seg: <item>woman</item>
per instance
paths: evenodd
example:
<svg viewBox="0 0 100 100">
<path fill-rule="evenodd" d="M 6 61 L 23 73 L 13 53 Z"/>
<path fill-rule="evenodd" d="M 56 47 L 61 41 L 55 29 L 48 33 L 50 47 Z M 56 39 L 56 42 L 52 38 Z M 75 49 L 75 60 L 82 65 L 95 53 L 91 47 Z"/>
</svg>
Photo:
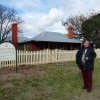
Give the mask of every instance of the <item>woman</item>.
<svg viewBox="0 0 100 100">
<path fill-rule="evenodd" d="M 81 47 L 78 51 L 76 55 L 76 62 L 78 66 L 82 73 L 84 84 L 83 89 L 87 89 L 87 92 L 91 92 L 92 88 L 92 73 L 94 69 L 94 60 L 96 56 L 96 54 L 94 50 L 92 50 L 94 49 L 90 47 L 89 42 L 88 40 L 84 40 L 82 43 L 82 46 Z"/>
</svg>

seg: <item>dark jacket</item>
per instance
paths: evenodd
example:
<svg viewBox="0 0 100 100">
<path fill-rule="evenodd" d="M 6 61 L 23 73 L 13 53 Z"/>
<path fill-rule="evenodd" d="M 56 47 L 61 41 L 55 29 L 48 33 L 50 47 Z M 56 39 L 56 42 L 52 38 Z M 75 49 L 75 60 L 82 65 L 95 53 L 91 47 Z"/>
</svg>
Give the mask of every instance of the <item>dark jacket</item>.
<svg viewBox="0 0 100 100">
<path fill-rule="evenodd" d="M 85 56 L 86 57 L 88 57 L 88 60 L 85 59 L 85 64 L 83 65 L 81 60 L 82 58 L 83 53 L 85 49 L 86 48 L 81 48 L 77 51 L 76 58 L 76 63 L 81 70 L 82 66 L 85 70 L 93 70 L 94 68 L 94 60 L 96 56 L 96 54 L 93 48 L 89 47 L 87 48 L 87 52 Z"/>
</svg>

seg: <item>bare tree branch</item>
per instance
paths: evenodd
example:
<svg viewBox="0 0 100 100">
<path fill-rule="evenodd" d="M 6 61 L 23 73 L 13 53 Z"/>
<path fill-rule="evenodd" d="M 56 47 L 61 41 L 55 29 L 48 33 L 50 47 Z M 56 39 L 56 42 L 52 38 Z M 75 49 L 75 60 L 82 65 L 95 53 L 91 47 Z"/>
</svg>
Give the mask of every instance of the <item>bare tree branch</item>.
<svg viewBox="0 0 100 100">
<path fill-rule="evenodd" d="M 22 18 L 18 16 L 17 15 L 16 10 L 12 8 L 6 7 L 2 5 L 0 5 L 0 37 L 1 35 L 0 41 L 4 41 L 8 36 L 11 31 L 11 26 L 13 23 L 17 23 L 19 27 L 20 31 L 19 29 L 18 32 L 22 32 L 21 25 L 23 22 Z"/>
</svg>

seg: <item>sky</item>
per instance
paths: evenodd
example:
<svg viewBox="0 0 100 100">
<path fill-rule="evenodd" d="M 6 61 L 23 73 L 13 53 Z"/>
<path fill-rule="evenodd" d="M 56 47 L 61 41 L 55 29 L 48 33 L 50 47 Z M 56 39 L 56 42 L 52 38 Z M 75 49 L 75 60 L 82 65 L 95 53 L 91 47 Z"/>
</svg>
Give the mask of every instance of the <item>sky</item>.
<svg viewBox="0 0 100 100">
<path fill-rule="evenodd" d="M 86 14 L 90 12 L 96 11 L 100 12 L 100 0 L 0 0 L 0 4 L 16 9 L 19 16 L 21 16 L 24 21 L 23 24 L 23 35 L 26 37 L 33 37 L 41 32 L 46 31 L 59 32 L 65 34 L 66 34 L 66 30 L 64 26 L 62 26 L 62 22 L 60 21 L 64 20 L 70 16 L 72 16 L 82 14 Z"/>
</svg>

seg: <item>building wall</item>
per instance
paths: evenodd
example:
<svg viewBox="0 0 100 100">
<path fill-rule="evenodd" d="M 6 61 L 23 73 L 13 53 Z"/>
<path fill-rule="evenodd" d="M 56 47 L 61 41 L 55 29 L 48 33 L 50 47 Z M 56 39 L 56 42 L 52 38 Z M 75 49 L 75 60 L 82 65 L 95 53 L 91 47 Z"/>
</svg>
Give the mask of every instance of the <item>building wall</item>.
<svg viewBox="0 0 100 100">
<path fill-rule="evenodd" d="M 19 49 L 22 50 L 34 51 L 39 50 L 48 49 L 52 49 L 50 50 L 56 49 L 69 50 L 74 50 L 79 48 L 80 46 L 80 44 L 74 43 L 75 44 L 69 43 L 64 43 L 50 42 L 29 42 L 27 43 L 19 44 Z"/>
</svg>

